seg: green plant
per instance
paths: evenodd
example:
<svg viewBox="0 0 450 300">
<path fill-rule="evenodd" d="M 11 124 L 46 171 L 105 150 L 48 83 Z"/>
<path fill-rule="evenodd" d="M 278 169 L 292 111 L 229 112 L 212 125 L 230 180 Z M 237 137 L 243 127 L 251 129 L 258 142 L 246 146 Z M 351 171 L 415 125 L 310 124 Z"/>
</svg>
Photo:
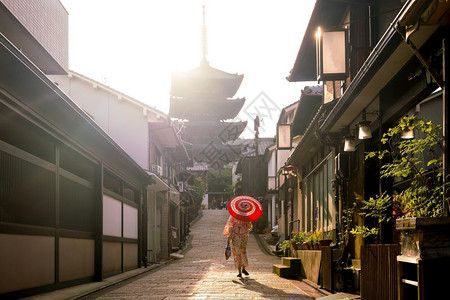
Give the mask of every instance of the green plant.
<svg viewBox="0 0 450 300">
<path fill-rule="evenodd" d="M 382 165 L 381 172 L 381 178 L 396 177 L 401 177 L 410 179 L 410 186 L 399 193 L 399 197 L 403 203 L 403 217 L 435 217 L 442 216 L 443 212 L 443 193 L 444 189 L 443 185 L 442 170 L 443 165 L 442 156 L 443 151 L 442 136 L 442 127 L 424 119 L 414 116 L 409 117 L 403 117 L 395 127 L 391 128 L 383 135 L 382 144 L 389 144 L 392 151 L 392 155 L 388 152 L 384 151 L 378 154 L 383 158 L 387 156 L 391 156 L 392 162 Z M 399 142 L 395 142 L 404 130 L 414 130 L 417 137 L 409 140 L 402 140 Z M 374 155 L 369 153 L 370 156 Z"/>
<path fill-rule="evenodd" d="M 290 248 L 290 244 L 289 240 L 285 240 L 280 244 L 279 248 L 283 251 L 285 251 Z"/>
<path fill-rule="evenodd" d="M 356 225 L 355 227 L 350 230 L 350 233 L 354 235 L 359 235 L 364 238 L 368 237 L 372 235 L 376 235 L 380 232 L 381 228 L 383 222 L 387 222 L 392 220 L 392 213 L 389 212 L 392 210 L 392 201 L 391 197 L 386 194 L 388 193 L 383 193 L 381 196 L 371 197 L 367 200 L 363 200 L 360 214 L 366 217 L 370 217 L 377 220 L 377 227 L 369 228 L 363 225 L 363 226 Z"/>
<path fill-rule="evenodd" d="M 353 215 L 358 202 L 354 202 L 351 207 L 343 209 L 343 211 L 341 219 L 342 228 L 339 232 L 339 241 L 338 245 L 342 247 L 343 247 L 347 246 L 352 228 Z"/>
<path fill-rule="evenodd" d="M 305 237 L 306 233 L 303 231 L 299 231 L 293 230 L 291 234 L 291 240 L 293 243 L 300 244 L 304 242 L 305 241 Z"/>
<path fill-rule="evenodd" d="M 311 241 L 313 243 L 319 242 L 318 241 L 323 239 L 323 232 L 321 230 L 317 229 L 316 229 L 310 233 Z"/>
<path fill-rule="evenodd" d="M 313 243 L 313 239 L 314 239 L 312 235 L 312 231 L 310 232 L 305 233 L 305 242 L 311 244 Z"/>
<path fill-rule="evenodd" d="M 199 177 L 195 177 L 192 185 L 188 186 L 187 190 L 191 196 L 192 194 L 192 199 L 196 208 L 198 209 L 203 208 L 202 204 L 203 198 L 206 192 L 206 186 L 203 180 Z"/>
<path fill-rule="evenodd" d="M 379 234 L 382 223 L 392 221 L 393 217 L 438 217 L 443 215 L 444 204 L 443 199 L 444 186 L 442 172 L 442 157 L 443 147 L 442 143 L 441 126 L 416 116 L 401 118 L 396 126 L 388 129 L 381 139 L 381 143 L 390 147 L 382 151 L 374 151 L 366 154 L 366 159 L 377 158 L 384 163 L 380 170 L 380 178 L 399 178 L 408 179 L 409 185 L 392 196 L 385 193 L 362 201 L 361 216 L 374 218 L 377 222 L 377 228 L 370 228 L 363 226 L 355 226 L 350 233 L 364 237 Z M 407 130 L 414 130 L 415 138 L 401 141 L 400 135 Z"/>
</svg>

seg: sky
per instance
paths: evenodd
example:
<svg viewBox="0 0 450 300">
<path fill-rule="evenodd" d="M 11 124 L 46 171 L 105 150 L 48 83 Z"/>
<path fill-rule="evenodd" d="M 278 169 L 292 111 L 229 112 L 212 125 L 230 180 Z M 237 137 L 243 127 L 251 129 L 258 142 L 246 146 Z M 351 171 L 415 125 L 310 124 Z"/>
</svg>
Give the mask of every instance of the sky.
<svg viewBox="0 0 450 300">
<path fill-rule="evenodd" d="M 69 68 L 75 71 L 109 86 L 167 114 L 169 110 L 171 72 L 185 71 L 197 67 L 201 60 L 202 6 L 205 5 L 208 47 L 207 58 L 211 66 L 226 72 L 244 74 L 244 79 L 235 97 L 246 97 L 246 102 L 236 120 L 248 120 L 248 126 L 241 137 L 253 138 L 253 120 L 257 114 L 261 118 L 260 137 L 274 137 L 280 110 L 299 99 L 301 90 L 305 85 L 314 85 L 314 82 L 289 83 L 286 79 L 293 66 L 314 5 L 315 0 L 226 0 L 74 0 L 61 0 L 69 15 Z"/>
</svg>

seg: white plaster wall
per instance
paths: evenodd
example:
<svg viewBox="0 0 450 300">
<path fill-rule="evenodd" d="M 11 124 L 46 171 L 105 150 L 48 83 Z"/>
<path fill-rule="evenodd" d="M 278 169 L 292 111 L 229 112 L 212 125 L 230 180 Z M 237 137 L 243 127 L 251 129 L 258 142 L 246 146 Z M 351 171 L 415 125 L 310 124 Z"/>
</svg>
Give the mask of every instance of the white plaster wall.
<svg viewBox="0 0 450 300">
<path fill-rule="evenodd" d="M 58 83 L 59 88 L 65 92 L 72 100 L 94 119 L 95 122 L 125 151 L 144 169 L 149 169 L 148 152 L 148 117 L 143 114 L 143 108 L 124 99 L 119 99 L 117 95 L 105 90 L 99 86 L 95 87 L 90 83 L 82 79 L 76 77 L 70 78 L 64 75 L 59 76 L 49 76 L 52 80 Z M 155 116 L 149 116 L 150 119 Z"/>
<path fill-rule="evenodd" d="M 276 155 L 277 151 L 271 151 L 268 163 L 268 176 L 276 176 L 277 172 L 276 163 Z"/>
<path fill-rule="evenodd" d="M 109 101 L 110 105 L 109 110 L 109 128 L 108 133 L 143 169 L 149 169 L 148 154 L 148 126 L 147 119 L 143 114 L 141 108 L 126 101 L 115 101 Z"/>
<path fill-rule="evenodd" d="M 107 195 L 103 195 L 103 233 L 104 235 L 120 237 L 122 236 L 122 213 L 121 202 Z"/>
<path fill-rule="evenodd" d="M 277 153 L 278 157 L 277 162 L 277 170 L 278 170 L 282 167 L 283 167 L 285 163 L 289 157 L 291 152 L 290 150 L 278 150 Z"/>
<path fill-rule="evenodd" d="M 127 238 L 133 238 L 137 239 L 138 237 L 138 211 L 137 209 L 126 204 L 124 204 L 123 207 L 123 236 Z"/>
</svg>

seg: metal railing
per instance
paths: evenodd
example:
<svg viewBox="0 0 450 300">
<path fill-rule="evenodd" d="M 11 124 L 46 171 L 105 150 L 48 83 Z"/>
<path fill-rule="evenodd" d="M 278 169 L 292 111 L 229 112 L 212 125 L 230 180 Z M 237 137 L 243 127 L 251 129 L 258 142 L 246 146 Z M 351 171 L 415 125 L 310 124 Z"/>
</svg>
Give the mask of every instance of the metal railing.
<svg viewBox="0 0 450 300">
<path fill-rule="evenodd" d="M 294 220 L 289 222 L 289 240 L 293 239 L 292 238 L 292 232 L 294 229 L 294 224 L 297 224 L 296 231 L 298 232 L 300 229 L 300 220 L 298 219 Z"/>
</svg>

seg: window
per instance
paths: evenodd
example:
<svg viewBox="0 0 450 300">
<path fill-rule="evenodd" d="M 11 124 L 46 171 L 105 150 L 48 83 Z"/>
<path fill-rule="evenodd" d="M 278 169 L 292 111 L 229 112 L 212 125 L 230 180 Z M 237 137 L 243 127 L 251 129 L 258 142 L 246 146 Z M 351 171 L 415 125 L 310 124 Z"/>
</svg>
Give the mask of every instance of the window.
<svg viewBox="0 0 450 300">
<path fill-rule="evenodd" d="M 119 179 L 118 179 L 112 175 L 106 172 L 104 173 L 103 182 L 104 188 L 109 190 L 119 195 L 122 195 L 121 183 Z"/>
<path fill-rule="evenodd" d="M 136 193 L 135 192 L 133 188 L 126 184 L 124 184 L 123 191 L 123 196 L 127 199 L 134 202 L 136 201 L 135 196 Z"/>
<path fill-rule="evenodd" d="M 5 222 L 50 227 L 55 225 L 55 176 L 53 172 L 40 167 L 13 156 L 4 152 L 0 151 L 0 222 Z"/>
<path fill-rule="evenodd" d="M 51 137 L 38 129 L 34 125 L 20 117 L 16 116 L 14 117 L 12 112 L 0 106 L 0 124 L 14 124 L 10 126 L 0 126 L 0 140 L 5 142 L 29 153 L 50 163 L 55 163 L 55 145 Z"/>
<path fill-rule="evenodd" d="M 66 146 L 60 146 L 60 167 L 90 182 L 94 181 L 95 174 L 95 170 L 94 166 L 91 162 L 81 155 Z"/>
<path fill-rule="evenodd" d="M 77 183 L 61 176 L 60 179 L 60 217 L 61 227 L 67 229 L 89 232 L 94 232 L 95 206 L 94 202 L 95 200 L 95 194 L 93 189 Z"/>
<path fill-rule="evenodd" d="M 334 206 L 332 186 L 333 172 L 333 161 L 331 153 L 311 170 L 309 174 L 308 173 L 301 183 L 302 189 L 302 218 L 301 220 L 302 226 L 307 232 L 315 229 L 321 229 L 325 231 L 331 230 L 334 226 L 333 222 Z"/>
<path fill-rule="evenodd" d="M 112 192 L 125 198 L 126 199 L 136 203 L 137 201 L 136 197 L 137 193 L 135 188 L 134 188 L 130 185 L 124 182 L 120 179 L 113 175 L 108 172 L 106 172 L 105 171 L 103 180 L 104 184 L 104 188 Z"/>
</svg>

